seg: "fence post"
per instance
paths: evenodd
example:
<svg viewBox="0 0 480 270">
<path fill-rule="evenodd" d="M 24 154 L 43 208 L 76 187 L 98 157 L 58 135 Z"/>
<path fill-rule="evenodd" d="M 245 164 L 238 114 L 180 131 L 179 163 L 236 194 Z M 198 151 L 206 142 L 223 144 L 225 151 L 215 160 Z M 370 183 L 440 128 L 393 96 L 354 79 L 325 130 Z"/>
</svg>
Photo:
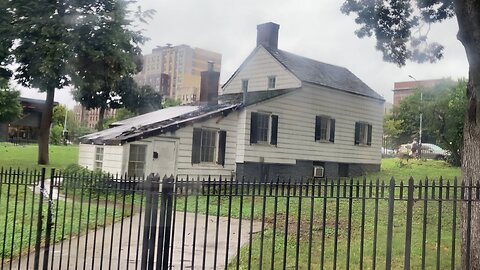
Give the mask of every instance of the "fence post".
<svg viewBox="0 0 480 270">
<path fill-rule="evenodd" d="M 43 203 L 43 193 L 45 186 L 45 175 L 46 169 L 42 168 L 41 172 L 40 187 L 40 192 L 38 208 L 37 230 L 35 246 L 34 264 L 34 268 L 32 269 L 39 269 L 40 249 L 41 242 L 43 217 L 42 213 Z"/>
<path fill-rule="evenodd" d="M 388 214 L 387 235 L 386 258 L 386 265 L 385 270 L 390 270 L 391 269 L 392 247 L 393 225 L 394 204 L 395 194 L 395 181 L 393 177 L 392 177 L 390 181 L 389 188 L 388 210 Z"/>
<path fill-rule="evenodd" d="M 144 186 L 146 193 L 144 228 L 142 248 L 142 253 L 141 270 L 153 270 L 154 262 L 155 241 L 155 237 L 157 228 L 157 219 L 158 201 L 159 177 L 151 175 L 148 176 Z"/>
<path fill-rule="evenodd" d="M 45 243 L 43 265 L 43 270 L 48 270 L 49 257 L 50 245 L 51 235 L 51 231 L 53 224 L 52 220 L 53 212 L 52 214 L 53 208 L 53 188 L 54 184 L 55 170 L 51 169 L 50 181 L 48 199 L 47 221 L 46 226 Z"/>
<path fill-rule="evenodd" d="M 407 206 L 406 221 L 406 233 L 405 240 L 404 265 L 404 269 L 410 269 L 411 240 L 412 228 L 413 205 L 414 203 L 413 197 L 414 189 L 414 181 L 412 177 L 410 177 L 408 184 Z"/>
<path fill-rule="evenodd" d="M 168 269 L 169 255 L 169 247 L 171 230 L 172 212 L 173 188 L 173 174 L 170 178 L 166 176 L 163 178 L 161 192 L 160 219 L 158 241 L 157 257 L 156 268 L 157 270 L 164 269 L 164 270 Z"/>
</svg>

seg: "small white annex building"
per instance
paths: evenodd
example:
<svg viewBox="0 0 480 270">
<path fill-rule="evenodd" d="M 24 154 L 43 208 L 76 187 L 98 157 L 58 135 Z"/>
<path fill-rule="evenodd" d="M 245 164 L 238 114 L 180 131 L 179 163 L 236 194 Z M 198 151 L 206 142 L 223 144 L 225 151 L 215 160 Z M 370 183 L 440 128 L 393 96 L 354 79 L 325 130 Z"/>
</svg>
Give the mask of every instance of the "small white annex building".
<svg viewBox="0 0 480 270">
<path fill-rule="evenodd" d="M 113 128 L 81 137 L 79 164 L 89 168 L 97 168 L 112 173 L 139 175 L 154 173 L 171 174 L 181 177 L 214 176 L 255 178 L 260 179 L 290 179 L 298 181 L 302 178 L 349 176 L 380 170 L 384 99 L 347 69 L 303 57 L 281 50 L 277 48 L 279 26 L 273 22 L 257 26 L 257 47 L 223 86 L 221 95 L 217 97 L 219 73 L 211 69 L 202 73 L 202 86 L 199 104 L 167 108 L 115 123 Z"/>
</svg>

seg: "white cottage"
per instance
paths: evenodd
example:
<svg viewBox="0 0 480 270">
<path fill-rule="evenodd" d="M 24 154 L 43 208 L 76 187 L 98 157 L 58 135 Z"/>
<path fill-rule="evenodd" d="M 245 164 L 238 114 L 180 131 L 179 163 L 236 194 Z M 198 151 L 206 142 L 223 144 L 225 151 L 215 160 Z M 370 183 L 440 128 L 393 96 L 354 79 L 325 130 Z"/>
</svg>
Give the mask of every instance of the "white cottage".
<svg viewBox="0 0 480 270">
<path fill-rule="evenodd" d="M 257 26 L 257 47 L 224 85 L 221 96 L 217 98 L 219 74 L 212 69 L 202 74 L 201 102 L 196 105 L 171 107 L 115 123 L 115 127 L 85 136 L 81 138 L 79 163 L 85 167 L 96 168 L 113 173 L 136 175 L 155 173 L 176 175 L 180 177 L 191 176 L 226 176 L 262 179 L 295 179 L 321 177 L 353 176 L 380 169 L 381 155 L 383 108 L 384 99 L 353 74 L 345 68 L 324 63 L 277 49 L 279 24 L 267 23 Z"/>
</svg>

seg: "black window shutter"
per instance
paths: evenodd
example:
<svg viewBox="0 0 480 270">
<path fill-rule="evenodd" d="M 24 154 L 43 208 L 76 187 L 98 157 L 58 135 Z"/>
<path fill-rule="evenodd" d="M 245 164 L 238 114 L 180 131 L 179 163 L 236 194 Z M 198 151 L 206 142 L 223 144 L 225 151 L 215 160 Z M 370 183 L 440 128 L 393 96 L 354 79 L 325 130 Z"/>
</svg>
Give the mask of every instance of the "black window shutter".
<svg viewBox="0 0 480 270">
<path fill-rule="evenodd" d="M 372 125 L 369 124 L 368 126 L 367 141 L 367 145 L 371 145 L 372 137 Z"/>
<path fill-rule="evenodd" d="M 278 131 L 278 116 L 276 115 L 271 115 L 271 135 L 270 144 L 273 145 L 277 145 Z"/>
<path fill-rule="evenodd" d="M 335 132 L 335 119 L 330 119 L 330 136 L 329 141 L 333 143 L 334 142 Z"/>
<path fill-rule="evenodd" d="M 257 143 L 258 139 L 258 129 L 258 113 L 252 112 L 251 114 L 250 133 L 250 144 L 254 144 Z"/>
<path fill-rule="evenodd" d="M 227 132 L 222 130 L 218 132 L 218 137 L 219 137 L 218 141 L 219 145 L 218 152 L 217 164 L 219 164 L 223 166 L 225 165 L 225 161 L 226 145 L 226 138 Z"/>
<path fill-rule="evenodd" d="M 356 145 L 360 144 L 360 128 L 361 124 L 357 122 L 355 124 L 355 133 L 354 144 Z"/>
<path fill-rule="evenodd" d="M 321 117 L 317 116 L 316 115 L 315 128 L 315 141 L 320 140 L 321 136 Z"/>
<path fill-rule="evenodd" d="M 191 162 L 192 164 L 196 164 L 200 163 L 201 147 L 201 136 L 202 130 L 199 128 L 194 128 L 193 130 L 192 149 L 192 153 Z"/>
</svg>

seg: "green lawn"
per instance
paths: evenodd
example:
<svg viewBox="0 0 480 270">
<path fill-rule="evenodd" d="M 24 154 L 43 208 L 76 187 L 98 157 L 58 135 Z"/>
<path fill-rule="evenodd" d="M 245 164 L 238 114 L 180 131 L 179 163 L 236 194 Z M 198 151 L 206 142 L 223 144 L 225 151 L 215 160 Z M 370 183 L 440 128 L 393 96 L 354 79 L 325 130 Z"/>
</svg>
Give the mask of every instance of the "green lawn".
<svg viewBox="0 0 480 270">
<path fill-rule="evenodd" d="M 253 220 L 261 221 L 264 215 L 266 221 L 262 248 L 262 233 L 255 234 L 252 245 L 246 245 L 241 249 L 240 256 L 241 269 L 248 268 L 249 254 L 253 254 L 249 262 L 254 269 L 259 268 L 261 251 L 263 268 L 271 268 L 273 232 L 274 225 L 276 225 L 274 259 L 274 269 L 283 269 L 285 233 L 285 221 L 288 220 L 285 268 L 294 268 L 296 263 L 297 237 L 299 241 L 298 252 L 299 269 L 307 269 L 308 258 L 311 257 L 311 266 L 316 270 L 320 265 L 322 236 L 325 231 L 325 248 L 324 269 L 332 269 L 334 261 L 336 210 L 336 199 L 326 199 L 325 229 L 323 229 L 323 198 L 290 198 L 287 218 L 287 198 L 278 198 L 276 211 L 274 197 L 266 198 L 264 207 L 262 196 L 256 196 L 253 207 Z M 417 183 L 428 175 L 429 181 L 438 180 L 441 176 L 448 181 L 460 176 L 460 170 L 441 161 L 399 160 L 401 159 L 383 159 L 381 172 L 367 175 L 367 183 L 378 178 L 385 181 L 386 186 L 393 176 L 399 185 L 401 180 L 406 185 L 409 177 L 413 176 Z M 450 260 L 452 245 L 452 237 L 455 238 L 456 259 L 458 263 L 459 247 L 459 204 L 457 205 L 456 234 L 452 234 L 453 206 L 452 202 L 443 202 L 440 210 L 442 214 L 441 234 L 440 269 L 450 268 Z M 396 200 L 394 214 L 393 242 L 392 259 L 393 269 L 403 269 L 406 214 L 406 202 Z M 439 203 L 432 201 L 427 204 L 426 257 L 426 269 L 432 269 L 436 267 L 437 234 Z M 358 269 L 360 265 L 361 228 L 362 218 L 362 199 L 353 199 L 350 223 L 351 232 L 350 265 L 351 269 Z M 423 201 L 416 201 L 413 210 L 412 246 L 411 269 L 421 268 L 421 260 L 423 237 Z M 337 269 L 346 269 L 346 264 L 349 216 L 348 211 L 348 199 L 340 199 L 338 222 Z M 365 203 L 363 268 L 372 269 L 373 251 L 375 199 L 366 199 Z M 378 212 L 376 262 L 377 269 L 385 268 L 385 263 L 388 207 L 387 200 L 378 200 Z M 242 215 L 244 222 L 250 223 L 252 210 L 252 198 L 246 195 L 243 199 L 242 211 L 240 211 L 241 198 L 235 195 L 232 200 L 231 216 L 237 218 Z M 229 198 L 223 195 L 220 199 L 220 215 L 224 216 L 228 215 Z M 217 196 L 211 196 L 208 205 L 209 214 L 213 216 L 217 213 Z M 198 196 L 198 212 L 203 213 L 207 211 L 207 197 Z M 186 207 L 191 212 L 195 211 L 196 203 L 195 196 L 189 196 Z M 177 199 L 177 210 L 185 209 L 184 197 Z M 313 204 L 313 222 L 309 219 Z M 233 260 L 231 267 L 235 266 L 237 260 Z M 300 224 L 299 235 L 297 231 L 297 224 Z M 312 229 L 312 240 L 308 239 Z M 313 247 L 309 256 L 309 245 Z M 388 194 L 388 186 L 384 191 Z"/>
<path fill-rule="evenodd" d="M 38 151 L 38 147 L 36 144 L 16 145 L 9 143 L 0 143 L 0 167 L 7 168 L 16 168 L 33 170 L 43 168 L 41 167 L 60 169 L 64 169 L 68 164 L 77 163 L 78 157 L 78 151 L 79 147 L 76 145 L 61 146 L 53 145 L 49 145 L 49 152 L 50 164 L 47 166 L 41 166 L 37 164 Z"/>
</svg>

